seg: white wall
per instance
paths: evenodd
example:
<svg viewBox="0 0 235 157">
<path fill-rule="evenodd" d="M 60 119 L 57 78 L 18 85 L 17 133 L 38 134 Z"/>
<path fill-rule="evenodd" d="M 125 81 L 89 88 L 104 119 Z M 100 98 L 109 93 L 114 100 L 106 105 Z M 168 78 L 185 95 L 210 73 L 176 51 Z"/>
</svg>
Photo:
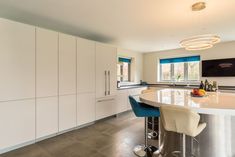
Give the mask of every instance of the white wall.
<svg viewBox="0 0 235 157">
<path fill-rule="evenodd" d="M 190 52 L 185 50 L 186 49 L 179 49 L 162 51 L 156 52 L 147 53 L 143 55 L 143 71 L 144 81 L 146 81 L 149 83 L 157 83 L 158 77 L 159 77 L 158 73 L 159 63 L 159 59 L 166 58 L 177 57 L 190 56 L 195 55 L 199 55 L 201 56 L 201 60 L 218 59 L 223 58 L 235 58 L 235 41 L 230 42 L 220 43 L 214 46 L 213 48 L 201 51 L 194 51 Z M 235 77 L 211 77 L 206 79 L 210 80 L 214 80 L 218 82 L 218 85 L 231 86 L 235 86 Z M 206 78 L 200 78 L 204 80 Z"/>
<path fill-rule="evenodd" d="M 139 83 L 141 79 L 142 81 L 143 79 L 143 54 L 138 52 L 133 51 L 120 48 L 119 47 L 117 51 L 118 57 L 130 57 L 134 60 L 132 60 L 131 73 L 131 82 Z"/>
</svg>

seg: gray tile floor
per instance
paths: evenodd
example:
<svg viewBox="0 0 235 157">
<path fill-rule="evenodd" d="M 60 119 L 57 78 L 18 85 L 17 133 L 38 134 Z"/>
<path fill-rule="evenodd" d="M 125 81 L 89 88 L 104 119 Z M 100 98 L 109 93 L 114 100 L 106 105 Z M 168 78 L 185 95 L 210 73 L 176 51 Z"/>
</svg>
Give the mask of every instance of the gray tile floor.
<svg viewBox="0 0 235 157">
<path fill-rule="evenodd" d="M 37 143 L 29 146 L 0 155 L 0 157 L 135 157 L 132 151 L 132 149 L 136 144 L 140 144 L 144 142 L 144 119 L 135 117 L 132 112 L 127 112 L 116 117 L 112 117 L 98 122 L 93 125 L 77 130 L 72 131 L 43 141 Z"/>
</svg>

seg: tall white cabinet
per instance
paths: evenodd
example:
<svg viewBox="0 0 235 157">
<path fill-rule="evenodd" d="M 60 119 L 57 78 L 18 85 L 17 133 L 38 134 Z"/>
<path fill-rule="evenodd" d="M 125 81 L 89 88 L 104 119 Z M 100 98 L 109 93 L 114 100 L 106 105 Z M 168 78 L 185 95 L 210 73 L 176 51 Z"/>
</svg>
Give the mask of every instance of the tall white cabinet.
<svg viewBox="0 0 235 157">
<path fill-rule="evenodd" d="M 53 134 L 58 132 L 58 33 L 53 31 L 48 30 L 39 28 L 36 28 L 36 138 L 39 138 Z"/>
<path fill-rule="evenodd" d="M 46 97 L 57 96 L 58 94 L 58 32 L 56 32 L 40 28 L 36 28 L 36 96 L 39 97 Z"/>
<path fill-rule="evenodd" d="M 0 103 L 0 128 L 1 132 L 0 137 L 0 151 L 9 147 L 32 141 L 35 139 L 35 100 L 33 99 L 28 99 L 30 100 L 9 101 Z"/>
<path fill-rule="evenodd" d="M 76 37 L 60 33 L 59 36 L 59 131 L 62 131 L 76 127 Z"/>
<path fill-rule="evenodd" d="M 95 121 L 118 113 L 125 110 L 125 103 L 124 98 L 126 93 L 121 93 L 119 98 L 123 100 L 118 102 L 118 107 L 116 97 L 117 93 L 116 88 L 117 81 L 116 70 L 117 48 L 109 45 L 96 42 L 49 30 L 23 24 L 0 18 L 0 100 L 0 154 L 5 151 L 25 144 L 29 142 L 34 142 L 57 134 Z"/>
<path fill-rule="evenodd" d="M 100 98 L 110 96 L 112 96 L 116 95 L 117 83 L 117 73 L 116 69 L 117 55 L 117 48 L 109 45 L 100 43 L 96 43 L 96 98 Z"/>
<path fill-rule="evenodd" d="M 79 38 L 77 38 L 77 93 L 78 91 L 77 98 L 77 124 L 78 126 L 95 121 L 95 85 L 96 81 L 95 74 L 96 73 L 95 68 L 95 42 Z"/>
<path fill-rule="evenodd" d="M 112 115 L 116 113 L 116 100 L 117 80 L 116 62 L 117 60 L 117 48 L 109 45 L 100 43 L 96 43 L 96 120 L 104 118 Z"/>
<path fill-rule="evenodd" d="M 0 19 L 0 74 L 1 72 L 0 81 L 0 152 L 4 149 L 13 146 L 27 142 L 35 140 L 35 27 L 3 19 Z"/>
<path fill-rule="evenodd" d="M 1 72 L 0 81 L 0 101 L 4 101 L 22 99 L 31 98 L 35 97 L 35 28 L 31 26 L 3 19 L 0 19 L 0 74 Z"/>
</svg>

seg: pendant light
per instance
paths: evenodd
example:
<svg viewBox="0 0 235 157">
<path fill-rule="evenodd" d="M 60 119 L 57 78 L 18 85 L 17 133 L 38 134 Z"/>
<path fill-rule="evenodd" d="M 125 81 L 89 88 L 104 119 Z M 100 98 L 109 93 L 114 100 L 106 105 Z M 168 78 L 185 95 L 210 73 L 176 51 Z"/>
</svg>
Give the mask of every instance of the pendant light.
<svg viewBox="0 0 235 157">
<path fill-rule="evenodd" d="M 203 35 L 199 35 L 191 37 L 185 39 L 180 42 L 180 46 L 186 49 L 187 50 L 194 51 L 199 50 L 203 50 L 211 48 L 217 43 L 220 42 L 220 37 L 218 35 L 212 34 L 205 34 Z M 205 2 L 198 2 L 192 5 L 192 11 L 200 11 L 206 8 L 206 6 Z"/>
</svg>

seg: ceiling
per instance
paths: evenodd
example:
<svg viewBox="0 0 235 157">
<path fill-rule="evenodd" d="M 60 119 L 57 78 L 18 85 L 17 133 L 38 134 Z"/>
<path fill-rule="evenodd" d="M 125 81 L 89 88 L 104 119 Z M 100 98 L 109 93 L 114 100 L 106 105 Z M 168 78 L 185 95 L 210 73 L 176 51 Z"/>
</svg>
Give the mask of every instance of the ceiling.
<svg viewBox="0 0 235 157">
<path fill-rule="evenodd" d="M 63 32 L 102 42 L 110 43 L 125 48 L 142 52 L 148 52 L 179 48 L 179 41 L 190 36 L 209 33 L 214 33 L 220 36 L 223 41 L 230 41 L 235 40 L 235 0 L 202 0 L 207 3 L 207 7 L 204 11 L 194 12 L 191 11 L 191 5 L 197 0 L 0 0 L 0 16 L 6 18 Z"/>
</svg>

